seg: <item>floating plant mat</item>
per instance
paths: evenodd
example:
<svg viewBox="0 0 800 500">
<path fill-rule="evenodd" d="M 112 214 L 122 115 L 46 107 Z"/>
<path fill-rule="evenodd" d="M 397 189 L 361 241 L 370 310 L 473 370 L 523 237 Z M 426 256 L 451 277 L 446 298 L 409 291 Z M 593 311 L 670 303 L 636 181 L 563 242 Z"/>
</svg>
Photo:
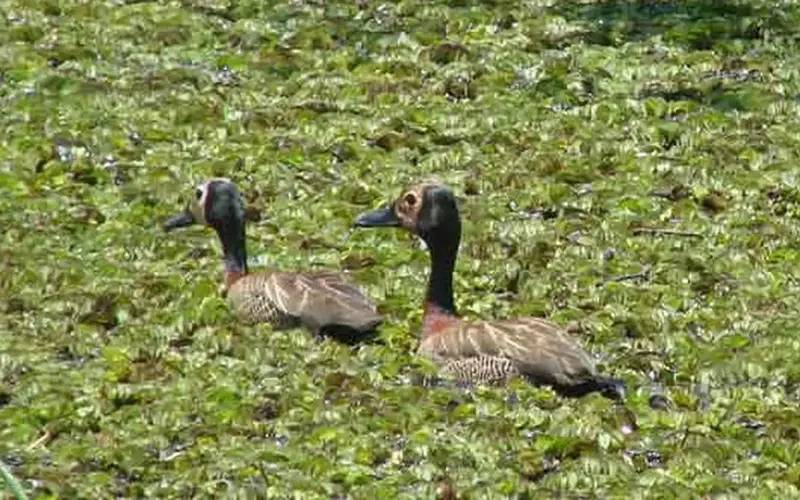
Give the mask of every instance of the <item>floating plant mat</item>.
<svg viewBox="0 0 800 500">
<path fill-rule="evenodd" d="M 641 496 L 688 497 L 740 492 L 742 496 L 789 497 L 798 495 L 800 250 L 800 59 L 796 37 L 800 8 L 791 2 L 548 2 L 401 1 L 265 2 L 252 0 L 187 2 L 10 0 L 0 18 L 0 458 L 30 497 L 236 496 L 374 497 Z M 540 315 L 569 328 L 608 374 L 625 379 L 629 393 L 624 407 L 594 395 L 572 401 L 531 386 L 461 388 L 430 382 L 436 370 L 415 355 L 427 269 L 426 253 L 400 232 L 350 231 L 355 215 L 388 201 L 409 181 L 434 176 L 452 185 L 461 206 L 465 233 L 455 283 L 459 311 L 473 319 Z M 228 176 L 240 186 L 248 206 L 248 251 L 254 266 L 348 270 L 387 316 L 376 340 L 355 347 L 317 339 L 302 329 L 280 332 L 236 322 L 217 290 L 222 274 L 218 242 L 201 227 L 172 238 L 158 229 L 162 220 L 185 204 L 195 183 L 210 176 Z"/>
</svg>

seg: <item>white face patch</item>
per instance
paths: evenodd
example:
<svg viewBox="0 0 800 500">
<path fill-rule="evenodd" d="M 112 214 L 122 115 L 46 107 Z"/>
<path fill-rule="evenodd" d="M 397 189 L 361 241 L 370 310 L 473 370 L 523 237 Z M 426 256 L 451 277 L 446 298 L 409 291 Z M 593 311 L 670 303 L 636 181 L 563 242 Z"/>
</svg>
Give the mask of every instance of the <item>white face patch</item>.
<svg viewBox="0 0 800 500">
<path fill-rule="evenodd" d="M 190 206 L 190 210 L 195 218 L 196 221 L 203 224 L 206 224 L 205 213 L 206 200 L 208 195 L 208 189 L 209 183 L 205 182 L 197 186 L 194 195 L 195 200 Z"/>
<path fill-rule="evenodd" d="M 207 180 L 197 185 L 193 195 L 195 200 L 190 205 L 190 210 L 198 223 L 207 225 L 207 221 L 205 215 L 206 207 L 209 201 L 208 196 L 210 195 L 209 188 L 212 182 L 228 184 L 232 184 L 230 179 L 222 177 L 215 177 Z"/>
</svg>

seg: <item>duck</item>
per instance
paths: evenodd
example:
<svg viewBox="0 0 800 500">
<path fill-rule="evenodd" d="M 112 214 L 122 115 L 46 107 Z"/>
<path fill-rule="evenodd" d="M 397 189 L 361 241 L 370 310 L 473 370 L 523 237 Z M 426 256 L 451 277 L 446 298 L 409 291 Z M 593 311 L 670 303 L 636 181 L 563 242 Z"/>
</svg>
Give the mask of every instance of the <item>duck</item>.
<svg viewBox="0 0 800 500">
<path fill-rule="evenodd" d="M 612 400 L 624 399 L 624 381 L 599 375 L 592 358 L 567 332 L 554 323 L 540 318 L 522 318 L 491 321 L 467 321 L 457 313 L 454 301 L 453 276 L 461 238 L 461 219 L 456 199 L 451 188 L 437 181 L 416 183 L 408 187 L 388 206 L 360 214 L 353 224 L 357 227 L 394 227 L 404 229 L 419 237 L 428 249 L 431 265 L 426 292 L 418 353 L 434 362 L 445 377 L 463 384 L 502 384 L 514 378 L 520 377 L 535 385 L 552 387 L 556 392 L 565 396 L 580 397 L 595 391 Z"/>
<path fill-rule="evenodd" d="M 328 336 L 351 344 L 372 335 L 382 320 L 374 302 L 340 273 L 326 270 L 320 271 L 296 272 L 276 270 L 266 270 L 250 273 L 247 262 L 245 206 L 238 187 L 231 180 L 224 178 L 211 178 L 196 186 L 193 198 L 183 211 L 164 221 L 163 228 L 167 233 L 196 224 L 207 226 L 216 232 L 222 247 L 223 254 L 224 282 L 220 289 L 237 318 L 248 323 L 267 323 L 277 330 L 303 326 L 319 336 Z"/>
</svg>

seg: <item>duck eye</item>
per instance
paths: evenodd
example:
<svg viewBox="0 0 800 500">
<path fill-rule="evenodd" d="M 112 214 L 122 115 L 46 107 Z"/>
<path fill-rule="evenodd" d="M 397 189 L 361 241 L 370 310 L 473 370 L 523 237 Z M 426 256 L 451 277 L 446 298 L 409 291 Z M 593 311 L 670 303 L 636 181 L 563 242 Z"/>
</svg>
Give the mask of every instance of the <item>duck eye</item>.
<svg viewBox="0 0 800 500">
<path fill-rule="evenodd" d="M 417 198 L 415 194 L 413 193 L 408 193 L 404 196 L 404 200 L 409 206 L 413 206 L 417 203 Z"/>
<path fill-rule="evenodd" d="M 196 188 L 195 195 L 196 199 L 199 200 L 202 198 L 203 194 L 203 193 L 202 189 L 198 188 L 197 190 Z"/>
</svg>

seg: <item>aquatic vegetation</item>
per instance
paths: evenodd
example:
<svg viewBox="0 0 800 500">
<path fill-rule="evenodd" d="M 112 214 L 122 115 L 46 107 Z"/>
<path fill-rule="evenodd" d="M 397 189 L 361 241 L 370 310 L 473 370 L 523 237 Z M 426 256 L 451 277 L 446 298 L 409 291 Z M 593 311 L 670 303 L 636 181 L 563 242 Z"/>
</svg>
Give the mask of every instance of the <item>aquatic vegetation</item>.
<svg viewBox="0 0 800 500">
<path fill-rule="evenodd" d="M 8 0 L 0 10 L 0 366 L 0 457 L 31 497 L 281 495 L 290 489 L 307 497 L 575 495 L 676 496 L 731 493 L 784 497 L 798 494 L 800 445 L 798 336 L 800 237 L 798 5 L 759 1 L 627 2 L 474 1 L 320 2 L 203 1 L 199 2 Z M 436 368 L 415 356 L 428 259 L 404 234 L 350 230 L 355 215 L 388 202 L 398 185 L 433 175 L 455 187 L 466 233 L 454 285 L 462 314 L 475 318 L 542 316 L 563 325 L 597 358 L 601 372 L 624 379 L 629 393 L 624 407 L 595 395 L 574 401 L 526 384 L 468 390 L 420 385 Z M 219 244 L 198 228 L 168 239 L 159 226 L 185 200 L 185 186 L 221 174 L 240 184 L 246 199 L 251 267 L 347 269 L 387 316 L 376 341 L 352 347 L 316 338 L 303 329 L 278 332 L 237 322 L 220 295 Z"/>
</svg>

